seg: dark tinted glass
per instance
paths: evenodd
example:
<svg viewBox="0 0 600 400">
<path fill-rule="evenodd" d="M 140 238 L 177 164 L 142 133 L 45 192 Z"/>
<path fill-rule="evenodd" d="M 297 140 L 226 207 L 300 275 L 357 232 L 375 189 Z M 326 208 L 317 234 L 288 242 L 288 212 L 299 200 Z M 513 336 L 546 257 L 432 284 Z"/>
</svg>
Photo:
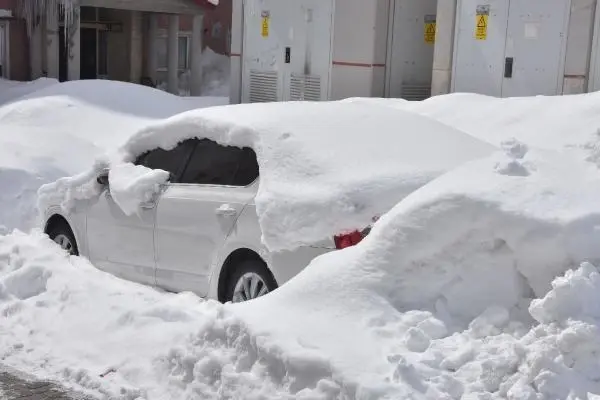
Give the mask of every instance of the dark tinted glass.
<svg viewBox="0 0 600 400">
<path fill-rule="evenodd" d="M 181 183 L 200 184 L 222 185 L 231 186 L 245 186 L 250 184 L 259 176 L 259 171 L 256 156 L 253 150 L 249 148 L 242 148 L 227 146 L 222 146 L 213 141 L 204 139 L 199 141 L 183 174 Z"/>
<path fill-rule="evenodd" d="M 173 149 L 168 151 L 159 148 L 148 152 L 139 157 L 134 164 L 144 166 L 151 169 L 160 169 L 171 173 L 171 181 L 177 181 L 183 170 L 189 158 L 195 144 L 193 140 L 188 140 L 181 143 Z"/>
</svg>

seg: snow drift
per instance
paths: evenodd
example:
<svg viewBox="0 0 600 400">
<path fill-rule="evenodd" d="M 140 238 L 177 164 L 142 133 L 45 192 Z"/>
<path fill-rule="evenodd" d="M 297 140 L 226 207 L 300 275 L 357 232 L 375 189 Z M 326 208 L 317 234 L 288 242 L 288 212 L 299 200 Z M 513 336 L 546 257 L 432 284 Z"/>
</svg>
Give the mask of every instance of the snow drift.
<svg viewBox="0 0 600 400">
<path fill-rule="evenodd" d="M 97 157 L 123 144 L 137 130 L 157 120 L 195 108 L 228 103 L 224 98 L 205 98 L 183 99 L 144 86 L 108 81 L 81 81 L 47 85 L 47 80 L 28 83 L 11 84 L 18 88 L 34 86 L 36 89 L 23 96 L 24 90 L 19 90 L 19 97 L 0 106 L 0 222 L 8 230 L 15 228 L 27 230 L 35 224 L 37 190 L 41 185 L 65 176 L 71 176 L 91 167 Z"/>
<path fill-rule="evenodd" d="M 347 230 L 363 229 L 372 223 L 372 218 L 385 212 L 409 193 L 447 171 L 467 161 L 489 155 L 495 149 L 487 144 L 432 120 L 414 114 L 378 107 L 331 102 L 313 103 L 298 102 L 292 103 L 250 104 L 202 109 L 184 113 L 141 130 L 124 145 L 118 154 L 109 156 L 113 169 L 124 162 L 131 162 L 142 153 L 155 148 L 171 149 L 181 141 L 193 137 L 208 138 L 225 145 L 248 146 L 256 150 L 261 173 L 258 192 L 255 201 L 265 244 L 273 251 L 314 244 Z M 76 177 L 71 184 L 66 180 L 40 189 L 42 209 L 49 203 L 60 204 L 68 211 L 73 204 L 71 192 L 78 190 L 82 177 Z M 117 173 L 111 174 L 110 179 L 118 179 Z M 94 176 L 93 172 L 87 172 L 87 176 Z"/>
<path fill-rule="evenodd" d="M 600 144 L 600 92 L 586 94 L 559 96 L 545 96 L 510 98 L 498 98 L 475 94 L 463 93 L 436 96 L 421 102 L 411 102 L 401 99 L 377 99 L 357 98 L 344 100 L 353 103 L 376 105 L 415 112 L 434 119 L 496 145 L 513 138 L 537 148 L 556 150 L 570 149 L 587 153 L 590 158 L 598 163 Z"/>
<path fill-rule="evenodd" d="M 18 99 L 36 91 L 58 84 L 57 79 L 46 78 L 42 78 L 29 82 L 20 82 L 7 80 L 0 78 L 0 106 Z"/>
<path fill-rule="evenodd" d="M 95 270 L 83 259 L 68 257 L 41 235 L 16 234 L 0 238 L 0 313 L 6 317 L 0 328 L 0 356 L 7 364 L 75 384 L 107 396 L 154 399 L 181 398 L 408 399 L 590 399 L 600 392 L 598 377 L 600 273 L 590 262 L 599 261 L 600 181 L 597 166 L 572 154 L 533 149 L 515 140 L 504 144 L 504 151 L 457 168 L 412 193 L 376 223 L 370 235 L 358 246 L 319 257 L 302 273 L 272 294 L 248 303 L 224 305 L 199 300 L 188 294 L 170 295 L 125 282 Z"/>
</svg>

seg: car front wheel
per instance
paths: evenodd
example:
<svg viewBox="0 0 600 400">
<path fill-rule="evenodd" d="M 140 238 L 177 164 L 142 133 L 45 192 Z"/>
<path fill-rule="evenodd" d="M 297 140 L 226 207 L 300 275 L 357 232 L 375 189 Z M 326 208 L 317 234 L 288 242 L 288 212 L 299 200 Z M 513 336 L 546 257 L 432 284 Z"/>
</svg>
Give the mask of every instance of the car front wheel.
<svg viewBox="0 0 600 400">
<path fill-rule="evenodd" d="M 265 265 L 256 261 L 244 261 L 236 268 L 229 280 L 227 295 L 227 301 L 238 303 L 255 299 L 263 296 L 276 289 L 277 285 L 272 275 Z"/>
<path fill-rule="evenodd" d="M 70 227 L 65 222 L 60 222 L 50 228 L 48 232 L 48 236 L 64 250 L 73 255 L 78 255 L 78 249 L 75 237 Z"/>
</svg>

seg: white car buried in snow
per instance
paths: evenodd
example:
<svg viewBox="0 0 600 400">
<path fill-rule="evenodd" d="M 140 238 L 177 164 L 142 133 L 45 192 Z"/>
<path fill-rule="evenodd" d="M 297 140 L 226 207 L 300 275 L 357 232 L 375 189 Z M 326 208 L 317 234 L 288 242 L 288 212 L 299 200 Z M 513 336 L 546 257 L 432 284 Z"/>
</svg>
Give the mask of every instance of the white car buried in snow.
<svg viewBox="0 0 600 400">
<path fill-rule="evenodd" d="M 374 216 L 387 212 L 402 198 L 443 173 L 467 161 L 486 156 L 495 150 L 492 146 L 445 125 L 412 113 L 375 106 L 336 102 L 312 103 L 297 102 L 224 106 L 186 112 L 139 132 L 105 164 L 97 162 L 94 170 L 73 178 L 67 178 L 40 188 L 40 206 L 45 220 L 45 232 L 65 249 L 88 258 L 99 268 L 127 279 L 173 291 L 190 291 L 222 301 L 244 301 L 266 294 L 295 276 L 315 257 L 326 252 L 356 244 L 362 237 L 360 231 L 371 223 Z"/>
</svg>

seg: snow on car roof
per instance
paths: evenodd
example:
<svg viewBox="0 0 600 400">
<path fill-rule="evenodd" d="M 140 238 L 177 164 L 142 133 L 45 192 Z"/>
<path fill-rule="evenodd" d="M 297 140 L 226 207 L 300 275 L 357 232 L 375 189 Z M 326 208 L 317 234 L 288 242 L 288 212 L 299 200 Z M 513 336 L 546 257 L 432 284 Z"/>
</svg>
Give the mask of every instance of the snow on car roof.
<svg viewBox="0 0 600 400">
<path fill-rule="evenodd" d="M 257 154 L 261 175 L 257 197 L 255 201 L 265 244 L 272 250 L 280 250 L 314 243 L 344 231 L 358 229 L 369 225 L 373 217 L 387 211 L 403 197 L 432 179 L 464 162 L 489 155 L 495 147 L 426 117 L 409 112 L 368 105 L 337 102 L 289 102 L 222 106 L 186 112 L 143 129 L 131 138 L 122 149 L 118 159 L 131 162 L 139 154 L 158 147 L 170 150 L 183 140 L 195 137 L 210 139 L 225 145 L 253 147 Z"/>
</svg>

